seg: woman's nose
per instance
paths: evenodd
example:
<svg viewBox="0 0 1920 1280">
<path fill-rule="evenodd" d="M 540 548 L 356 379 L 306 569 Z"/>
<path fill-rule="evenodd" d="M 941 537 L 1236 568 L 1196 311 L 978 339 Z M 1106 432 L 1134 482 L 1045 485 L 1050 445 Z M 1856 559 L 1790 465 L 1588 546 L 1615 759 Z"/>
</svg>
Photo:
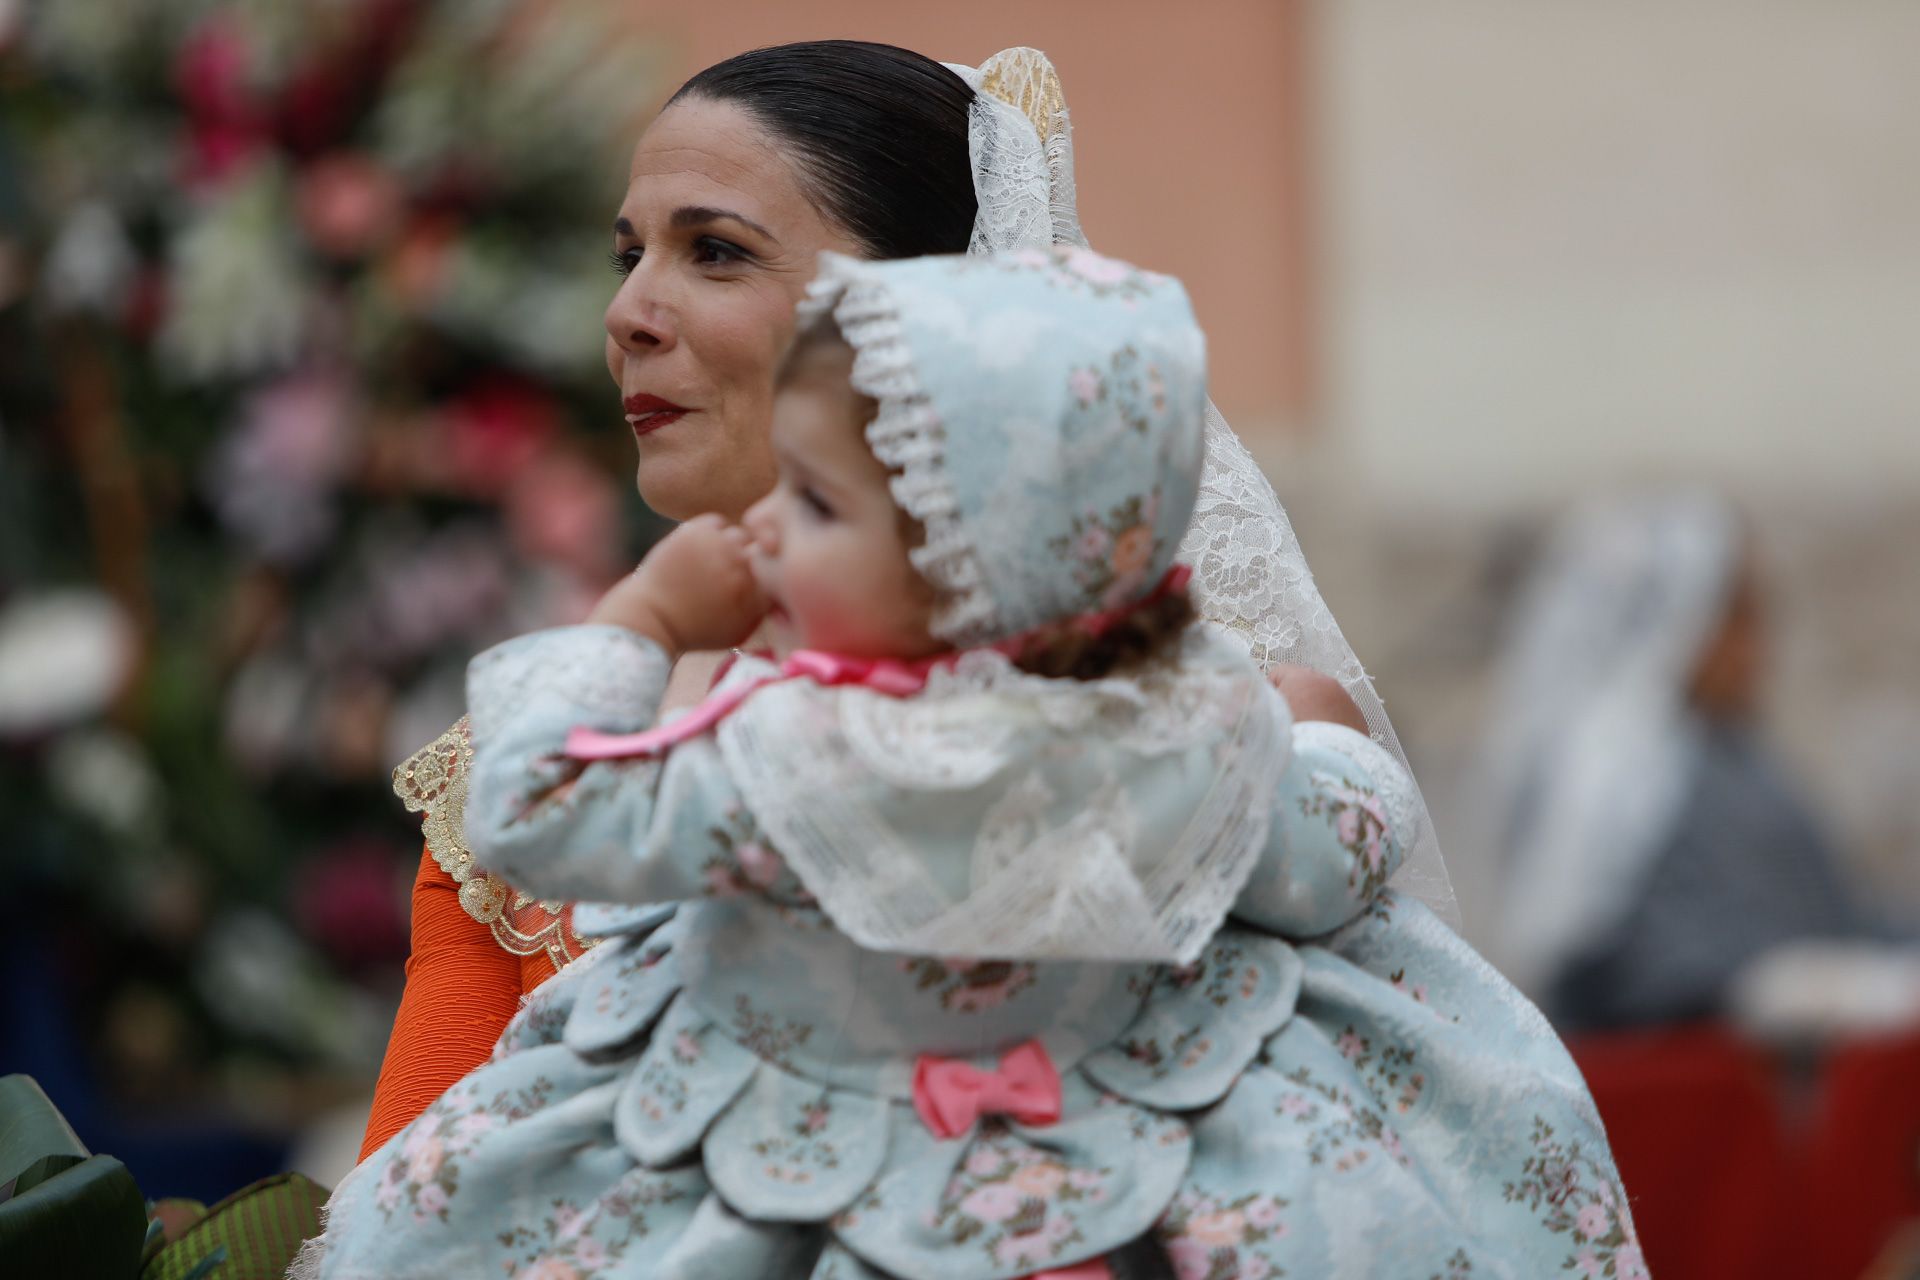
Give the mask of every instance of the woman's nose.
<svg viewBox="0 0 1920 1280">
<path fill-rule="evenodd" d="M 678 339 L 675 309 L 664 295 L 660 283 L 642 262 L 622 283 L 605 311 L 605 329 L 615 343 L 625 350 L 636 353 L 670 349 Z"/>
</svg>

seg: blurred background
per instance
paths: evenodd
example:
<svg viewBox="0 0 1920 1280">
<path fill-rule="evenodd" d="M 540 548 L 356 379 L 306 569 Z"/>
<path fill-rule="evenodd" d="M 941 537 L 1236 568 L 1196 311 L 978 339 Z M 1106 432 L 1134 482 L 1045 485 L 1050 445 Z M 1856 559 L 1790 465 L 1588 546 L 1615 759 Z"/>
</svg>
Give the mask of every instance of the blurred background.
<svg viewBox="0 0 1920 1280">
<path fill-rule="evenodd" d="M 577 616 L 662 528 L 632 495 L 629 439 L 600 359 L 607 223 L 624 187 L 625 153 L 659 101 L 694 70 L 750 46 L 834 35 L 892 42 L 960 63 L 1028 43 L 1054 58 L 1074 112 L 1082 217 L 1095 247 L 1186 279 L 1211 343 L 1217 399 L 1286 500 L 1324 592 L 1384 694 L 1434 810 L 1470 938 L 1498 963 L 1520 904 L 1484 776 L 1518 601 L 1565 514 L 1610 495 L 1683 484 L 1737 510 L 1765 638 L 1746 724 L 1836 880 L 1875 911 L 1861 935 L 1898 948 L 1920 916 L 1920 133 L 1920 7 L 1898 0 L 1406 4 L 1398 0 L 978 0 L 964 7 L 816 0 L 688 6 L 642 0 L 0 1 L 0 855 L 12 893 L 0 1069 L 36 1075 L 93 1148 L 119 1153 L 151 1193 L 217 1196 L 287 1166 L 331 1183 L 349 1166 L 400 988 L 418 824 L 390 794 L 389 772 L 458 717 L 465 659 L 498 637 Z M 1850 1160 L 1848 1079 L 1888 1077 L 1920 986 L 1893 963 L 1799 970 L 1800 984 L 1654 1028 L 1564 1023 L 1599 1094 L 1648 1233 L 1759 1217 L 1764 1195 L 1878 1205 L 1831 1274 L 1858 1276 L 1920 1194 L 1920 1145 L 1865 1191 L 1817 1172 Z M 1739 1095 L 1729 1132 L 1766 1131 L 1763 1193 L 1724 1167 L 1688 1175 L 1681 1225 L 1657 1227 L 1668 1157 L 1637 1135 Z M 1865 982 L 1876 995 L 1844 1027 L 1806 1012 Z"/>
</svg>

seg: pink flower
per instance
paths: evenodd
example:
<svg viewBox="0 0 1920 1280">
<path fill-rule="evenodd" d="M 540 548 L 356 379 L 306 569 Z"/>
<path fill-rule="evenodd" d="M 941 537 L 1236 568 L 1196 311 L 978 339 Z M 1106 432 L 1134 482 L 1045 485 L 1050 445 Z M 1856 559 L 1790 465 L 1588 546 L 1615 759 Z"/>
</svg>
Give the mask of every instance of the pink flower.
<svg viewBox="0 0 1920 1280">
<path fill-rule="evenodd" d="M 455 1141 L 463 1145 L 469 1145 L 478 1138 L 491 1131 L 497 1125 L 494 1117 L 485 1112 L 473 1112 L 461 1117 L 455 1124 L 452 1135 Z"/>
<path fill-rule="evenodd" d="M 672 1051 L 677 1060 L 684 1063 L 696 1062 L 702 1055 L 701 1047 L 698 1040 L 689 1032 L 683 1029 L 677 1032 L 673 1042 Z"/>
<path fill-rule="evenodd" d="M 1004 1237 L 992 1250 L 997 1264 L 1004 1267 L 1020 1266 L 1024 1268 L 1031 1268 L 1049 1259 L 1055 1251 L 1054 1243 L 1042 1231 Z"/>
<path fill-rule="evenodd" d="M 1127 576 L 1144 572 L 1150 565 L 1154 550 L 1153 528 L 1143 523 L 1125 530 L 1116 540 L 1110 558 L 1111 568 L 1116 575 Z"/>
<path fill-rule="evenodd" d="M 1100 397 L 1100 381 L 1096 372 L 1089 367 L 1078 367 L 1069 376 L 1069 388 L 1076 400 L 1083 406 L 1090 406 Z"/>
<path fill-rule="evenodd" d="M 417 1197 L 417 1203 L 421 1211 L 430 1216 L 438 1216 L 444 1212 L 448 1203 L 447 1193 L 440 1184 L 431 1182 L 422 1187 Z"/>
<path fill-rule="evenodd" d="M 575 1256 L 579 1263 L 588 1269 L 590 1273 L 599 1271 L 607 1262 L 607 1252 L 605 1246 L 595 1237 L 588 1235 L 580 1239 L 574 1250 Z"/>
<path fill-rule="evenodd" d="M 1130 270 L 1125 264 L 1106 258 L 1085 249 L 1075 248 L 1066 255 L 1065 264 L 1071 272 L 1089 283 L 1097 285 L 1116 285 L 1127 281 Z"/>
<path fill-rule="evenodd" d="M 1366 1045 L 1364 1040 L 1350 1027 L 1338 1037 L 1335 1043 L 1336 1049 L 1345 1057 L 1351 1060 L 1356 1059 L 1365 1051 Z"/>
<path fill-rule="evenodd" d="M 1604 1265 L 1591 1248 L 1582 1248 L 1574 1257 L 1574 1266 L 1580 1275 L 1586 1277 L 1597 1277 L 1603 1274 Z"/>
<path fill-rule="evenodd" d="M 391 1178 L 381 1179 L 377 1186 L 374 1199 L 378 1208 L 389 1211 L 397 1205 L 400 1199 L 402 1184 L 398 1181 Z"/>
<path fill-rule="evenodd" d="M 708 895 L 721 898 L 737 896 L 743 891 L 727 867 L 718 864 L 705 868 L 704 877 L 705 889 Z"/>
<path fill-rule="evenodd" d="M 1591 1203 L 1582 1207 L 1576 1215 L 1576 1228 L 1580 1234 L 1589 1239 L 1597 1239 L 1606 1233 L 1610 1226 L 1611 1221 L 1610 1216 L 1604 1207 L 1596 1203 Z"/>
<path fill-rule="evenodd" d="M 412 1182 L 431 1183 L 444 1161 L 445 1152 L 443 1145 L 438 1138 L 430 1138 L 412 1155 L 408 1165 L 408 1177 Z"/>
<path fill-rule="evenodd" d="M 1106 1177 L 1100 1172 L 1095 1170 L 1076 1169 L 1069 1172 L 1067 1176 L 1068 1184 L 1083 1191 L 1099 1187 Z"/>
<path fill-rule="evenodd" d="M 1051 1199 L 1066 1181 L 1066 1171 L 1059 1165 L 1050 1163 L 1031 1164 L 1016 1171 L 1008 1182 L 1025 1195 L 1041 1199 Z"/>
<path fill-rule="evenodd" d="M 749 882 L 762 889 L 769 887 L 778 879 L 784 866 L 778 854 L 763 844 L 755 842 L 739 846 L 735 852 L 736 859 Z"/>
<path fill-rule="evenodd" d="M 581 1280 L 580 1273 L 575 1267 L 560 1259 L 551 1257 L 541 1259 L 528 1270 L 521 1274 L 520 1280 Z"/>
<path fill-rule="evenodd" d="M 1189 1219 L 1186 1230 L 1187 1235 L 1212 1248 L 1233 1246 L 1243 1242 L 1246 1236 L 1246 1219 L 1244 1214 L 1236 1209 L 1198 1216 Z"/>
<path fill-rule="evenodd" d="M 1305 1096 L 1297 1093 L 1290 1093 L 1284 1096 L 1279 1106 L 1279 1111 L 1290 1118 L 1297 1118 L 1311 1110 L 1312 1104 Z"/>
<path fill-rule="evenodd" d="M 1273 1198 L 1266 1196 L 1258 1196 L 1248 1204 L 1245 1210 L 1247 1220 L 1253 1227 L 1263 1230 L 1269 1230 L 1279 1225 L 1281 1221 L 1281 1204 Z"/>
<path fill-rule="evenodd" d="M 959 1208 L 964 1213 L 983 1222 L 1000 1222 L 1012 1217 L 1019 1209 L 1022 1197 L 1019 1191 L 1008 1183 L 1000 1181 L 978 1188 L 961 1201 Z"/>
<path fill-rule="evenodd" d="M 830 1117 L 830 1109 L 824 1104 L 816 1104 L 805 1111 L 802 1127 L 807 1134 L 814 1134 L 827 1127 Z"/>
<path fill-rule="evenodd" d="M 1110 536 L 1104 527 L 1094 524 L 1085 528 L 1073 545 L 1075 558 L 1082 561 L 1096 563 L 1104 561 L 1111 545 Z"/>
<path fill-rule="evenodd" d="M 1650 1280 L 1650 1274 L 1645 1264 L 1642 1251 L 1638 1243 L 1627 1243 L 1615 1252 L 1614 1259 L 1616 1280 Z"/>
<path fill-rule="evenodd" d="M 1211 1262 L 1207 1246 L 1185 1235 L 1180 1235 L 1168 1240 L 1165 1246 L 1166 1254 L 1179 1280 L 1205 1280 L 1211 1270 Z"/>
<path fill-rule="evenodd" d="M 1003 1157 L 989 1147 L 976 1147 L 967 1157 L 964 1166 L 965 1172 L 977 1178 L 991 1177 L 999 1172 L 1005 1163 Z"/>
</svg>

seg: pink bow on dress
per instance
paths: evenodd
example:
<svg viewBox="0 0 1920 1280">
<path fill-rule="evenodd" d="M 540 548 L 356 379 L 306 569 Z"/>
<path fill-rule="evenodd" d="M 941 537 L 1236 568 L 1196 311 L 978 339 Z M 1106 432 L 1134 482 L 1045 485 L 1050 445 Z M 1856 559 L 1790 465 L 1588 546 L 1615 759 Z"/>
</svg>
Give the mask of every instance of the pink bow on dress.
<svg viewBox="0 0 1920 1280">
<path fill-rule="evenodd" d="M 1059 1121 L 1061 1110 L 1060 1077 L 1040 1041 L 1031 1039 L 1004 1054 L 997 1069 L 983 1071 L 966 1062 L 923 1055 L 916 1062 L 912 1091 L 914 1107 L 929 1131 L 942 1140 L 958 1137 L 969 1131 L 982 1115 L 1006 1115 L 1025 1125 L 1045 1126 Z"/>
</svg>

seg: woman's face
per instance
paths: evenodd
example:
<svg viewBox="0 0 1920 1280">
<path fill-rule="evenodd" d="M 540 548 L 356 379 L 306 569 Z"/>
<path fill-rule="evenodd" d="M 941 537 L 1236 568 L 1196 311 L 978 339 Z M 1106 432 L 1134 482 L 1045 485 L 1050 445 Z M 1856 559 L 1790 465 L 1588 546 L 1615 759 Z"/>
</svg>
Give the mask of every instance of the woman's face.
<svg viewBox="0 0 1920 1280">
<path fill-rule="evenodd" d="M 805 196 L 790 162 L 774 137 L 736 105 L 689 97 L 668 107 L 643 134 L 633 154 L 628 188 L 615 225 L 614 254 L 623 279 L 605 314 L 607 364 L 638 448 L 637 487 L 654 511 L 676 520 L 711 511 L 735 520 L 774 483 L 775 468 L 768 438 L 775 367 L 792 334 L 794 311 L 823 249 L 858 255 L 861 249 Z"/>
</svg>

